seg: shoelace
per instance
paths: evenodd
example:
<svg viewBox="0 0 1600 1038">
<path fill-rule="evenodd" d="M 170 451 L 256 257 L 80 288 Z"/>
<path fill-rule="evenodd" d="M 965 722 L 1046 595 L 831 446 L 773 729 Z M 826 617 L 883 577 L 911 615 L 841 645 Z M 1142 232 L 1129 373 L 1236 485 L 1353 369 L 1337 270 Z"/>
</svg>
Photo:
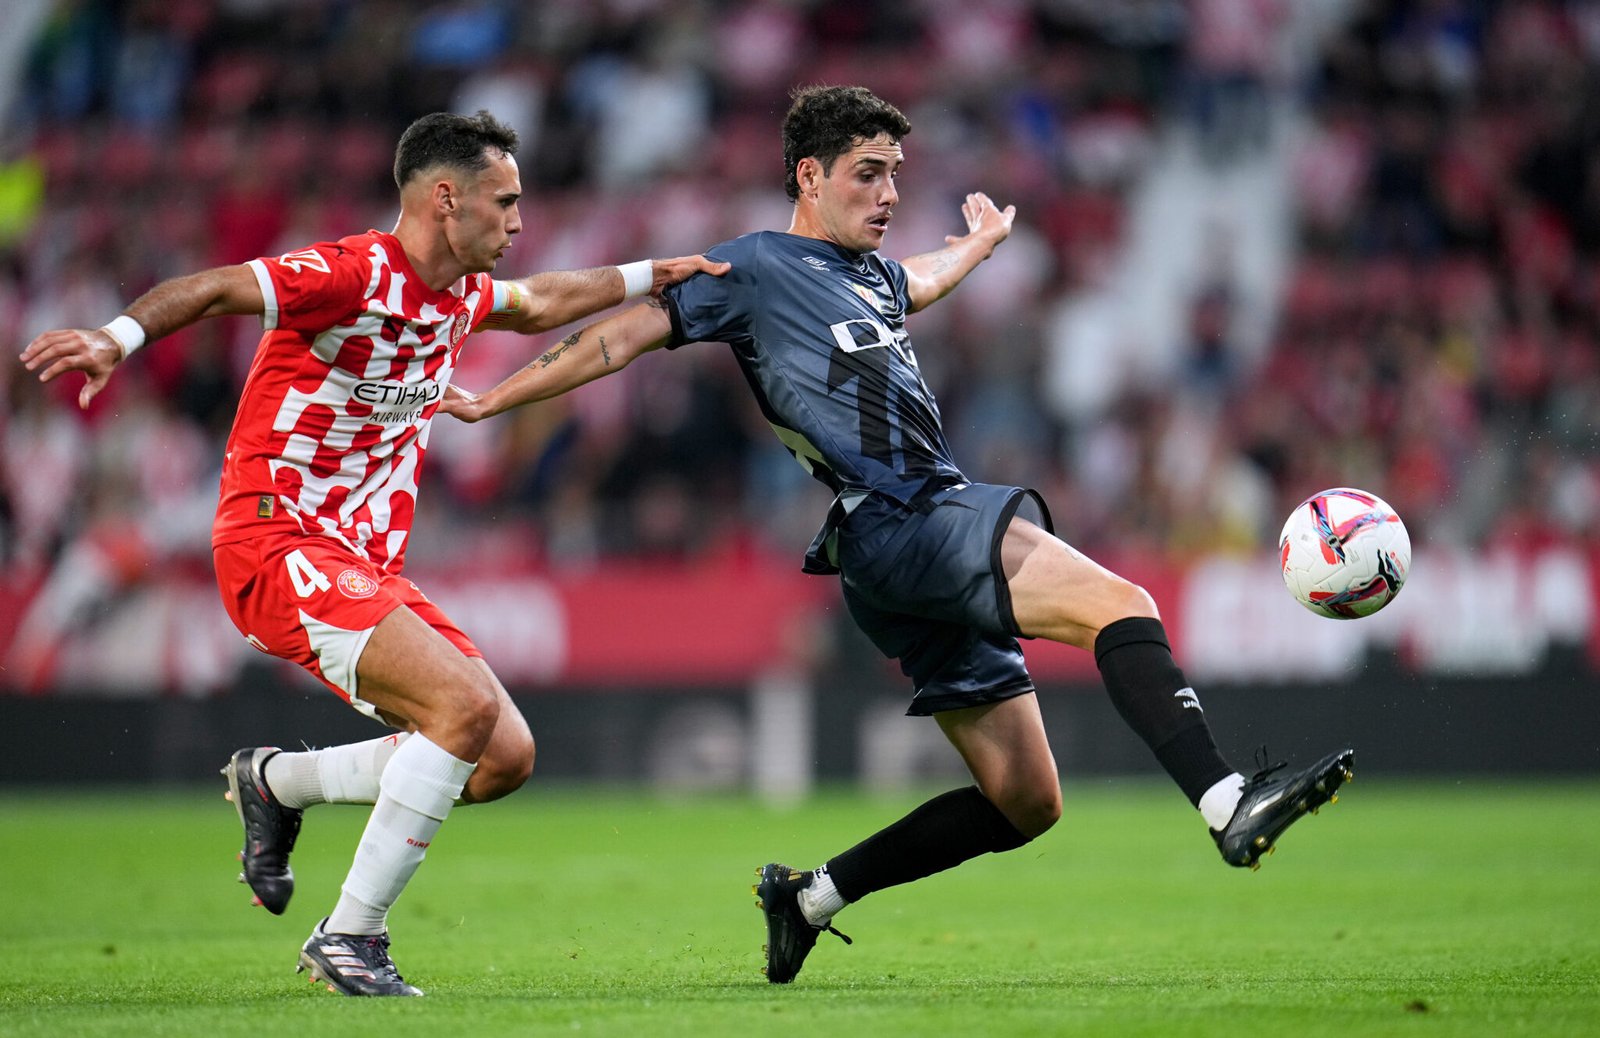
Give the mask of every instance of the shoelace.
<svg viewBox="0 0 1600 1038">
<path fill-rule="evenodd" d="M 373 936 L 367 943 L 369 948 L 373 949 L 374 955 L 374 965 L 391 976 L 397 981 L 401 979 L 397 969 L 387 951 L 390 942 L 387 934 Z"/>
<path fill-rule="evenodd" d="M 365 937 L 353 943 L 355 947 L 367 949 L 370 955 L 370 961 L 362 956 L 362 965 L 373 972 L 375 979 L 392 980 L 399 983 L 405 983 L 387 952 L 390 941 L 386 934 L 380 934 Z"/>
<path fill-rule="evenodd" d="M 830 924 L 825 925 L 822 929 L 838 937 L 847 945 L 853 945 L 853 940 Z"/>
<path fill-rule="evenodd" d="M 1286 760 L 1268 764 L 1270 757 L 1267 751 L 1267 747 L 1263 744 L 1255 751 L 1255 762 L 1258 769 L 1246 785 L 1253 786 L 1261 784 L 1273 773 L 1287 766 Z"/>
</svg>

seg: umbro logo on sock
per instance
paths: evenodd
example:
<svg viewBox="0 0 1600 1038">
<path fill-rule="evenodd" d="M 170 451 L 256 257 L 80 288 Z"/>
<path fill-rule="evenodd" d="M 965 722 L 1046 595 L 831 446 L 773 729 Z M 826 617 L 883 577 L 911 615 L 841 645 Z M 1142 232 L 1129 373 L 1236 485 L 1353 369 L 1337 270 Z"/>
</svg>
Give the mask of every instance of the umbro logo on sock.
<svg viewBox="0 0 1600 1038">
<path fill-rule="evenodd" d="M 1198 701 L 1198 697 L 1192 687 L 1186 687 L 1179 690 L 1173 694 L 1175 698 L 1180 700 L 1184 709 L 1194 709 L 1203 711 Z"/>
</svg>

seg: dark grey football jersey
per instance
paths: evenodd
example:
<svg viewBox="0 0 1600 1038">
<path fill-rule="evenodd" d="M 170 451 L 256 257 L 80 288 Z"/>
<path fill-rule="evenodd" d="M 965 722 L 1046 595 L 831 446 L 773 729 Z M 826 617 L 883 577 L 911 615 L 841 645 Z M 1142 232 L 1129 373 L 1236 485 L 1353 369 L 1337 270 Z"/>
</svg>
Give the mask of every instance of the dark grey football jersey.
<svg viewBox="0 0 1600 1038">
<path fill-rule="evenodd" d="M 944 435 L 936 400 L 921 377 L 905 326 L 907 291 L 904 267 L 875 253 L 859 256 L 822 240 L 769 231 L 742 236 L 709 249 L 707 257 L 733 265 L 725 277 L 697 275 L 663 292 L 674 326 L 669 349 L 698 340 L 730 344 L 771 426 L 800 464 L 834 491 L 874 491 L 910 503 L 928 485 L 964 482 Z"/>
</svg>

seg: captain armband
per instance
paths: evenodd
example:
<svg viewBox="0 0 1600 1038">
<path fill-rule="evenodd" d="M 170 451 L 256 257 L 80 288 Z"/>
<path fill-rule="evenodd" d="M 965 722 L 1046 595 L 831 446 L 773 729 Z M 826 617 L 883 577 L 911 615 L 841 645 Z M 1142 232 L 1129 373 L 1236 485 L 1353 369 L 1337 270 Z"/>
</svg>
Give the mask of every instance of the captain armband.
<svg viewBox="0 0 1600 1038">
<path fill-rule="evenodd" d="M 493 299 L 491 314 L 504 314 L 515 313 L 521 309 L 526 294 L 518 282 L 493 281 Z"/>
<path fill-rule="evenodd" d="M 490 311 L 480 323 L 480 327 L 493 327 L 504 324 L 511 317 L 521 311 L 526 295 L 526 291 L 519 282 L 492 281 L 492 303 Z"/>
</svg>

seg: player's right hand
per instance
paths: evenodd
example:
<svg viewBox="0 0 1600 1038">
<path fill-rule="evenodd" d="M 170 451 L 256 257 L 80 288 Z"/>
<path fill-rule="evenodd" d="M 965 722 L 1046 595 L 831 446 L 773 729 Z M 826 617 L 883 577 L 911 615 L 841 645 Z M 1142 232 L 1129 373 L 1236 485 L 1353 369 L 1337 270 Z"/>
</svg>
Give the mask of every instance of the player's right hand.
<svg viewBox="0 0 1600 1038">
<path fill-rule="evenodd" d="M 479 395 L 452 384 L 447 386 L 437 413 L 450 415 L 466 423 L 475 423 L 484 417 L 483 406 Z"/>
<path fill-rule="evenodd" d="M 731 268 L 731 264 L 725 261 L 711 261 L 703 255 L 698 255 L 651 260 L 652 270 L 652 283 L 650 295 L 658 297 L 665 288 L 678 283 L 698 273 L 705 273 L 718 277 L 725 275 Z"/>
<path fill-rule="evenodd" d="M 94 397 L 103 389 L 116 365 L 124 358 L 122 347 L 105 331 L 98 329 L 62 329 L 48 331 L 35 338 L 22 352 L 21 359 L 27 370 L 39 372 L 39 380 L 45 383 L 71 371 L 82 371 L 86 377 L 86 383 L 78 395 L 79 407 L 86 409 Z"/>
</svg>

